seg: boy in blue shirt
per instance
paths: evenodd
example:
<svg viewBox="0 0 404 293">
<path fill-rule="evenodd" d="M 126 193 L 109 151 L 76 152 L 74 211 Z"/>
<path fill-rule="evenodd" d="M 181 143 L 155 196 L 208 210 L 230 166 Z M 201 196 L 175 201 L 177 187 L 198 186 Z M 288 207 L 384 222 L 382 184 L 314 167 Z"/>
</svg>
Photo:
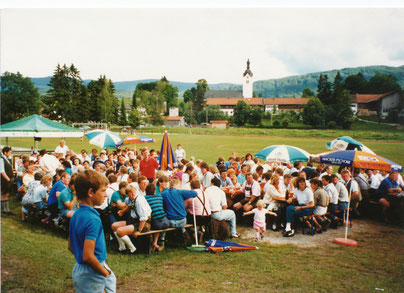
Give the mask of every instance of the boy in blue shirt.
<svg viewBox="0 0 404 293">
<path fill-rule="evenodd" d="M 103 228 L 99 214 L 93 207 L 102 204 L 107 196 L 106 191 L 108 184 L 108 180 L 101 174 L 93 170 L 85 170 L 76 177 L 75 184 L 76 195 L 81 207 L 73 214 L 70 223 L 70 228 L 68 244 L 68 249 L 74 254 L 76 261 L 72 274 L 74 286 L 76 292 L 116 292 L 116 278 L 114 274 L 105 262 L 107 257 L 106 246 Z"/>
</svg>

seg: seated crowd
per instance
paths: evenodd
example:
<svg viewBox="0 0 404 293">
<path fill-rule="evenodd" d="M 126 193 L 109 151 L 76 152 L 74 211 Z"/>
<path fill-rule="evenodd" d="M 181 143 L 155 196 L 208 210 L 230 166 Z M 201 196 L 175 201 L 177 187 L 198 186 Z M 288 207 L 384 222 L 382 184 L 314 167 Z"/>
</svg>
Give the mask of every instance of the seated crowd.
<svg viewBox="0 0 404 293">
<path fill-rule="evenodd" d="M 342 223 L 349 204 L 349 190 L 351 190 L 351 206 L 353 215 L 359 216 L 358 207 L 363 200 L 373 199 L 381 203 L 385 216 L 392 209 L 403 204 L 400 199 L 404 185 L 402 176 L 396 172 L 390 173 L 358 169 L 352 174 L 350 168 L 340 168 L 334 173 L 335 167 L 309 163 L 304 167 L 302 162 L 289 163 L 263 162 L 248 153 L 243 157 L 239 157 L 234 152 L 227 161 L 221 156 L 214 165 L 192 158 L 186 160 L 185 153 L 176 170 L 164 172 L 158 169 L 157 152 L 144 148 L 139 152 L 128 149 L 109 152 L 102 150 L 99 155 L 95 148 L 89 156 L 84 149 L 77 155 L 62 142 L 52 155 L 43 150 L 30 156 L 23 156 L 17 170 L 17 181 L 18 191 L 22 196 L 22 209 L 23 221 L 33 210 L 42 216 L 42 223 L 54 221 L 60 225 L 66 225 L 79 206 L 75 193 L 75 179 L 78 173 L 93 170 L 104 175 L 108 181 L 107 196 L 102 205 L 95 207 L 100 215 L 105 231 L 117 240 L 120 251 L 127 250 L 132 254 L 137 250 L 132 241 L 141 233 L 151 230 L 163 230 L 169 227 L 178 228 L 186 239 L 187 233 L 184 227 L 196 216 L 196 223 L 203 229 L 209 225 L 211 219 L 228 223 L 231 237 L 238 238 L 237 222 L 248 221 L 247 215 L 254 215 L 254 228 L 257 233 L 256 240 L 263 237 L 267 222 L 273 231 L 283 231 L 283 236 L 292 237 L 295 233 L 296 218 L 302 220 L 302 224 L 309 226 L 318 233 L 326 230 L 328 226 L 336 228 Z M 164 243 L 165 233 L 153 233 L 152 250 L 159 250 Z"/>
</svg>

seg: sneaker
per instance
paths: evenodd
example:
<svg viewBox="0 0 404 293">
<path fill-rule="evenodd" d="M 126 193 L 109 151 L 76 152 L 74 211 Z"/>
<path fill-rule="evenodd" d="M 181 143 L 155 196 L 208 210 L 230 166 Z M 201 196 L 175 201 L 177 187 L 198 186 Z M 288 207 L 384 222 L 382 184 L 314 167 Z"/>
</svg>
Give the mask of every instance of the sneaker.
<svg viewBox="0 0 404 293">
<path fill-rule="evenodd" d="M 256 237 L 255 240 L 257 243 L 259 241 L 258 237 Z"/>
<path fill-rule="evenodd" d="M 285 232 L 286 233 L 282 236 L 285 237 L 293 237 L 295 233 L 293 229 L 292 230 Z"/>
<path fill-rule="evenodd" d="M 233 238 L 240 238 L 240 235 L 236 233 L 230 236 Z"/>
<path fill-rule="evenodd" d="M 277 228 L 276 224 L 273 224 L 271 228 L 273 232 L 274 231 L 279 231 Z"/>
</svg>

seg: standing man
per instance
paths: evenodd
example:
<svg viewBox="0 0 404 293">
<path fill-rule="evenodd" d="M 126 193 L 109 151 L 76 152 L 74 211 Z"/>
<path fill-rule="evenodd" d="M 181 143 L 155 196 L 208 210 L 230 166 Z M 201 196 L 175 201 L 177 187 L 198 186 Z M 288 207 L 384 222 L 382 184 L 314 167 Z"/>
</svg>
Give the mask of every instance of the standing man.
<svg viewBox="0 0 404 293">
<path fill-rule="evenodd" d="M 155 177 L 155 171 L 158 167 L 159 165 L 157 161 L 154 158 L 150 157 L 149 153 L 147 149 L 144 149 L 141 154 L 143 158 L 140 162 L 139 166 L 141 175 L 146 177 L 149 181 L 151 183 L 154 181 Z"/>
<path fill-rule="evenodd" d="M 10 192 L 13 180 L 13 171 L 12 164 L 10 159 L 12 152 L 11 147 L 7 146 L 3 148 L 2 153 L 0 159 L 0 163 L 1 185 L 1 213 L 7 215 L 12 215 L 9 209 L 9 192 Z"/>
<path fill-rule="evenodd" d="M 64 158 L 65 158 L 67 153 L 69 150 L 69 149 L 66 144 L 65 146 L 65 141 L 63 140 L 61 140 L 59 146 L 57 146 L 55 150 L 55 154 L 59 159 L 60 157 L 60 156 Z"/>
<path fill-rule="evenodd" d="M 351 195 L 351 203 L 352 211 L 356 213 L 357 216 L 359 216 L 359 212 L 357 210 L 359 203 L 362 199 L 358 183 L 353 179 L 352 178 L 351 173 L 347 170 L 343 170 L 341 173 L 342 180 L 344 181 L 344 184 L 348 191 L 348 194 L 350 191 Z"/>
<path fill-rule="evenodd" d="M 176 152 L 175 150 L 175 155 L 178 163 L 179 162 L 183 161 L 181 160 L 186 158 L 186 153 L 185 151 L 179 143 L 177 146 Z"/>
</svg>

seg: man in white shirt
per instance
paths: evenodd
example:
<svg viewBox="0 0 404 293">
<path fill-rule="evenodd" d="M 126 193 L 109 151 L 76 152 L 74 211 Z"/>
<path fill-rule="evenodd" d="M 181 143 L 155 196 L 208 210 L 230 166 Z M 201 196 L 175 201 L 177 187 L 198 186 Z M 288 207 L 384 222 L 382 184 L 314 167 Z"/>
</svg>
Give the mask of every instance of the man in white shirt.
<svg viewBox="0 0 404 293">
<path fill-rule="evenodd" d="M 344 184 L 340 182 L 337 175 L 336 174 L 332 174 L 334 175 L 331 175 L 331 181 L 334 185 L 338 193 L 338 210 L 343 211 L 347 209 L 348 207 L 349 196 L 348 191 Z"/>
<path fill-rule="evenodd" d="M 375 175 L 379 178 L 380 182 L 382 181 L 389 176 L 389 173 L 386 171 L 382 171 L 376 174 L 378 175 Z"/>
<path fill-rule="evenodd" d="M 51 155 L 49 155 L 45 149 L 40 151 L 40 155 L 41 157 L 39 161 L 39 165 L 42 170 L 48 175 L 52 176 L 53 177 L 56 173 L 56 169 L 60 166 L 60 162 L 59 161 L 55 156 Z"/>
<path fill-rule="evenodd" d="M 371 195 L 377 190 L 381 182 L 379 176 L 377 176 L 377 171 L 375 170 L 367 170 L 368 179 L 369 185 L 369 191 Z"/>
<path fill-rule="evenodd" d="M 323 176 L 327 175 L 331 176 L 333 173 L 333 167 L 330 165 L 325 168 L 325 172 L 321 173 L 319 179 L 321 180 Z"/>
<path fill-rule="evenodd" d="M 233 205 L 233 209 L 236 211 L 240 210 L 242 207 L 245 212 L 247 212 L 253 209 L 261 194 L 261 190 L 260 185 L 257 181 L 254 181 L 252 174 L 248 172 L 245 176 L 246 180 L 243 184 L 240 191 L 241 191 L 241 195 L 245 195 L 244 196 L 240 201 Z M 237 201 L 237 198 L 235 198 L 235 201 Z"/>
<path fill-rule="evenodd" d="M 209 170 L 208 172 L 209 166 L 206 162 L 202 162 L 200 165 L 201 175 L 200 180 L 203 187 L 205 189 L 211 185 L 211 181 L 214 177 L 214 176 Z"/>
<path fill-rule="evenodd" d="M 146 191 L 145 193 L 146 188 L 149 183 L 148 178 L 144 176 L 140 176 L 138 179 L 138 184 L 137 195 L 144 196 L 146 195 Z"/>
<path fill-rule="evenodd" d="M 351 177 L 351 173 L 347 170 L 343 170 L 341 173 L 342 180 L 344 181 L 344 184 L 348 191 L 351 195 L 351 206 L 355 214 L 359 215 L 359 213 L 357 210 L 359 203 L 362 199 L 362 196 L 359 187 L 358 183 L 353 179 Z"/>
<path fill-rule="evenodd" d="M 69 149 L 67 146 L 66 144 L 65 146 L 65 141 L 63 140 L 61 140 L 59 146 L 56 147 L 55 152 L 56 156 L 60 156 L 64 158 L 65 158 L 66 154 Z"/>
<path fill-rule="evenodd" d="M 236 230 L 236 216 L 233 210 L 227 209 L 227 202 L 225 193 L 220 189 L 220 180 L 217 178 L 213 178 L 211 181 L 211 186 L 205 190 L 205 194 L 209 202 L 211 209 L 211 218 L 219 221 L 224 220 L 230 224 L 230 231 L 233 238 L 238 238 L 239 236 Z"/>
<path fill-rule="evenodd" d="M 338 209 L 339 193 L 333 183 L 330 175 L 324 175 L 322 178 L 322 182 L 325 189 L 329 197 L 329 201 L 328 210 L 329 214 L 327 217 L 331 219 L 334 222 L 333 227 L 336 228 L 338 223 L 335 223 L 336 217 L 335 213 Z M 340 182 L 339 182 L 342 186 L 343 187 L 344 187 Z"/>
<path fill-rule="evenodd" d="M 181 162 L 181 160 L 186 158 L 186 153 L 185 151 L 179 143 L 177 146 L 177 149 L 175 150 L 175 154 L 177 161 L 177 162 Z"/>
</svg>

